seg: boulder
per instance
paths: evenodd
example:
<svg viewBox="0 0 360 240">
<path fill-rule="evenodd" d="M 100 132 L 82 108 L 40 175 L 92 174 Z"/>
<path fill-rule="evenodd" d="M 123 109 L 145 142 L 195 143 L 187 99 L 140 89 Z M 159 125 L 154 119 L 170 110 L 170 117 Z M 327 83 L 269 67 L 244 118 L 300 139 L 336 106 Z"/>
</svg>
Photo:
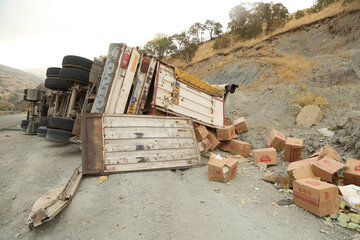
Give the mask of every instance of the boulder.
<svg viewBox="0 0 360 240">
<path fill-rule="evenodd" d="M 300 112 L 297 116 L 296 121 L 297 126 L 302 126 L 308 128 L 312 127 L 311 126 L 316 124 L 320 122 L 322 118 L 322 113 L 320 108 L 316 105 L 310 105 L 303 107 Z"/>
</svg>

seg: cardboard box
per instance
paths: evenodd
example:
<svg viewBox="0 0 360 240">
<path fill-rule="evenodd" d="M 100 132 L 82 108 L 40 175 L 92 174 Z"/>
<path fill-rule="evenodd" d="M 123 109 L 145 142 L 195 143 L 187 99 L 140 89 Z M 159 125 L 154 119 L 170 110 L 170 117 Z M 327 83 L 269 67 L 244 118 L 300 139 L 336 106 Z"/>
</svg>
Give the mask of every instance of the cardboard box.
<svg viewBox="0 0 360 240">
<path fill-rule="evenodd" d="M 313 171 L 316 176 L 318 176 L 323 180 L 331 183 L 332 182 L 335 175 L 339 170 L 345 167 L 345 164 L 339 162 L 333 159 L 330 159 L 324 158 L 312 164 L 313 168 Z"/>
<path fill-rule="evenodd" d="M 195 130 L 194 130 L 197 141 L 201 141 L 207 137 L 209 133 L 206 127 L 202 125 L 198 126 L 200 127 L 195 128 Z"/>
<path fill-rule="evenodd" d="M 306 159 L 294 162 L 292 162 L 288 165 L 287 170 L 288 175 L 291 177 L 293 177 L 293 171 L 298 168 L 305 165 L 314 163 L 314 162 L 318 161 L 318 159 L 317 157 L 313 157 L 313 158 Z"/>
<path fill-rule="evenodd" d="M 222 128 L 220 128 L 216 129 L 217 136 L 218 140 L 222 141 L 225 140 L 231 140 L 235 138 L 238 138 L 238 135 L 236 135 L 234 125 L 229 125 L 231 126 L 225 126 Z"/>
<path fill-rule="evenodd" d="M 229 145 L 229 152 L 234 155 L 240 155 L 247 158 L 248 157 L 250 156 L 251 146 L 250 144 L 240 140 L 231 140 L 231 141 Z"/>
<path fill-rule="evenodd" d="M 291 162 L 297 161 L 301 159 L 302 151 L 303 139 L 297 138 L 288 137 L 285 144 L 284 161 Z"/>
<path fill-rule="evenodd" d="M 237 119 L 234 121 L 234 125 L 235 129 L 238 134 L 248 131 L 248 127 L 244 117 L 240 117 L 242 118 Z"/>
<path fill-rule="evenodd" d="M 224 151 L 229 152 L 229 148 L 231 141 L 221 141 L 221 145 L 219 147 L 220 150 Z"/>
<path fill-rule="evenodd" d="M 203 145 L 204 151 L 204 152 L 208 152 L 210 149 L 212 145 L 211 141 L 207 138 L 206 138 L 201 141 Z"/>
<path fill-rule="evenodd" d="M 349 158 L 346 163 L 346 166 L 343 173 L 344 178 L 344 182 L 346 185 L 350 184 L 354 184 L 358 186 L 360 186 L 360 160 Z"/>
<path fill-rule="evenodd" d="M 277 152 L 275 148 L 272 147 L 270 148 L 259 149 L 253 150 L 254 164 L 256 165 L 259 163 L 264 163 L 268 165 L 277 165 L 278 161 L 278 159 Z"/>
<path fill-rule="evenodd" d="M 209 132 L 209 136 L 208 134 L 207 138 L 210 142 L 211 143 L 210 150 L 214 150 L 218 148 L 221 144 L 221 142 L 216 138 L 215 134 L 213 134 L 210 130 Z"/>
<path fill-rule="evenodd" d="M 285 144 L 285 138 L 284 134 L 274 129 L 273 128 L 267 138 L 268 147 L 273 147 L 278 151 L 276 152 L 280 152 Z"/>
<path fill-rule="evenodd" d="M 320 181 L 320 177 L 318 177 L 313 173 L 312 169 L 312 165 L 309 163 L 304 165 L 303 165 L 297 168 L 293 171 L 293 178 L 296 180 L 304 179 L 309 178 L 315 179 Z"/>
<path fill-rule="evenodd" d="M 326 216 L 335 213 L 339 211 L 339 201 L 338 186 L 309 178 L 307 179 L 296 180 L 293 185 L 294 197 L 294 201 L 295 205 L 299 206 L 320 217 Z"/>
<path fill-rule="evenodd" d="M 239 159 L 231 157 L 225 158 L 224 158 L 219 155 L 211 155 L 208 164 L 207 171 L 208 175 L 208 179 L 212 181 L 227 182 L 237 176 L 237 172 Z"/>
<path fill-rule="evenodd" d="M 311 155 L 311 157 L 318 157 L 319 160 L 323 158 L 330 158 L 335 160 L 340 161 L 341 157 L 339 153 L 329 145 L 327 143 L 326 145 L 319 149 L 315 154 Z"/>
</svg>

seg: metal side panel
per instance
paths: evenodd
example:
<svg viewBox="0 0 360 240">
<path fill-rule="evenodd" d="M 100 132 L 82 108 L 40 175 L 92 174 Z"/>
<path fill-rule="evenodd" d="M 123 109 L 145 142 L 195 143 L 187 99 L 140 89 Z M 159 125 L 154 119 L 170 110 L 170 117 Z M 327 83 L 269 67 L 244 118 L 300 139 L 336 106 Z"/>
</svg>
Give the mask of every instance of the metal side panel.
<svg viewBox="0 0 360 240">
<path fill-rule="evenodd" d="M 104 155 L 104 171 L 109 173 L 159 169 L 167 169 L 196 166 L 201 164 L 201 159 L 192 124 L 191 119 L 172 117 L 146 116 L 139 115 L 121 115 L 103 115 L 103 139 L 104 145 L 103 149 Z"/>
<path fill-rule="evenodd" d="M 222 127 L 224 123 L 224 109 L 223 98 L 216 98 L 189 86 L 176 80 L 174 74 L 174 69 L 160 62 L 158 68 L 155 85 L 155 91 L 153 104 L 155 108 L 162 111 L 171 113 L 175 115 L 189 117 L 198 122 L 211 127 Z"/>
<path fill-rule="evenodd" d="M 104 172 L 103 155 L 103 142 L 102 123 L 103 117 L 102 119 L 102 114 L 96 113 L 86 113 L 82 115 L 81 128 L 82 164 L 82 170 L 83 174 L 95 174 Z"/>
<path fill-rule="evenodd" d="M 115 112 L 117 114 L 122 114 L 126 111 L 126 107 L 127 101 L 129 97 L 130 92 L 138 66 L 141 56 L 137 51 L 136 49 L 133 49 L 130 60 L 121 89 L 119 93 L 117 103 L 116 101 Z"/>
<path fill-rule="evenodd" d="M 121 58 L 122 52 L 123 52 L 124 44 L 111 43 L 109 49 L 107 59 L 105 64 L 103 73 L 96 96 L 91 112 L 94 113 L 100 113 L 104 112 L 105 107 L 107 98 L 108 98 L 109 88 L 111 87 L 111 83 L 114 78 L 118 64 L 118 63 Z"/>
</svg>

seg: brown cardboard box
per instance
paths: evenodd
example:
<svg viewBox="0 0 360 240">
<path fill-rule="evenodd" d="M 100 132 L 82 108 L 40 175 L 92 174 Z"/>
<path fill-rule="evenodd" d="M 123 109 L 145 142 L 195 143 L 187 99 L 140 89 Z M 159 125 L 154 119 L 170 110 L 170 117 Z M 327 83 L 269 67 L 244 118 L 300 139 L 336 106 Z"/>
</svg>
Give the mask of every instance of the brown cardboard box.
<svg viewBox="0 0 360 240">
<path fill-rule="evenodd" d="M 303 165 L 297 168 L 293 171 L 293 176 L 295 180 L 297 180 L 309 178 L 315 179 L 320 181 L 320 177 L 315 176 L 315 175 L 312 170 L 312 166 L 309 162 L 308 164 Z"/>
<path fill-rule="evenodd" d="M 229 152 L 232 154 L 236 155 L 240 155 L 247 158 L 248 157 L 250 156 L 251 146 L 250 144 L 243 141 L 237 140 L 231 140 L 230 144 L 229 145 Z"/>
<path fill-rule="evenodd" d="M 330 145 L 327 144 L 321 148 L 314 154 L 310 157 L 318 157 L 319 160 L 323 158 L 330 158 L 335 160 L 340 161 L 341 157 L 339 153 L 330 146 Z"/>
<path fill-rule="evenodd" d="M 221 141 L 221 145 L 219 147 L 220 150 L 224 151 L 229 152 L 229 148 L 231 141 Z"/>
<path fill-rule="evenodd" d="M 238 134 L 248 131 L 248 127 L 244 117 L 240 117 L 242 118 L 237 119 L 234 121 L 234 125 L 235 129 Z"/>
<path fill-rule="evenodd" d="M 194 132 L 195 132 L 196 137 L 197 141 L 201 141 L 207 137 L 209 133 L 205 126 L 201 125 L 199 127 L 195 128 Z"/>
<path fill-rule="evenodd" d="M 291 162 L 297 161 L 301 159 L 302 151 L 303 139 L 297 138 L 288 137 L 285 144 L 284 161 Z"/>
<path fill-rule="evenodd" d="M 343 173 L 344 177 L 344 182 L 346 185 L 350 184 L 354 184 L 358 186 L 360 186 L 360 160 L 349 158 L 346 163 L 346 166 Z"/>
<path fill-rule="evenodd" d="M 201 141 L 203 145 L 204 149 L 204 152 L 208 152 L 210 149 L 212 145 L 211 141 L 207 138 L 206 138 Z"/>
<path fill-rule="evenodd" d="M 310 164 L 311 164 L 317 161 L 319 159 L 316 157 L 312 158 L 311 158 L 298 161 L 294 162 L 292 162 L 288 165 L 287 172 L 290 177 L 293 177 L 293 171 L 298 168 L 305 165 Z"/>
<path fill-rule="evenodd" d="M 327 181 L 331 183 L 333 180 L 333 178 L 337 172 L 338 171 L 346 166 L 345 165 L 345 164 L 339 162 L 333 159 L 330 159 L 324 158 L 312 164 L 313 168 L 313 171 L 315 175 L 320 177 L 321 179 L 322 180 Z"/>
<path fill-rule="evenodd" d="M 224 158 L 219 155 L 211 155 L 208 164 L 207 172 L 208 174 L 208 179 L 212 181 L 227 182 L 237 176 L 237 172 L 239 159 L 231 157 L 225 158 Z"/>
<path fill-rule="evenodd" d="M 213 134 L 210 130 L 209 132 L 209 136 L 208 134 L 207 138 L 210 142 L 211 143 L 210 150 L 214 150 L 218 148 L 221 144 L 221 142 L 216 138 L 215 134 Z"/>
<path fill-rule="evenodd" d="M 309 178 L 307 179 L 296 180 L 293 185 L 294 197 L 294 201 L 295 205 L 299 206 L 320 217 L 326 216 L 339 211 L 338 207 L 339 203 L 338 186 Z"/>
<path fill-rule="evenodd" d="M 277 152 L 275 148 L 272 147 L 270 148 L 259 149 L 253 150 L 254 164 L 256 165 L 259 163 L 264 163 L 268 165 L 277 165 L 278 161 L 278 159 Z"/>
<path fill-rule="evenodd" d="M 238 137 L 235 132 L 234 124 L 229 126 L 225 126 L 222 128 L 220 128 L 216 129 L 217 136 L 218 140 L 222 141 L 225 140 L 231 140 Z"/>
<path fill-rule="evenodd" d="M 284 134 L 274 129 L 273 128 L 267 138 L 268 147 L 273 147 L 279 152 L 281 151 L 285 143 L 285 138 Z"/>
</svg>

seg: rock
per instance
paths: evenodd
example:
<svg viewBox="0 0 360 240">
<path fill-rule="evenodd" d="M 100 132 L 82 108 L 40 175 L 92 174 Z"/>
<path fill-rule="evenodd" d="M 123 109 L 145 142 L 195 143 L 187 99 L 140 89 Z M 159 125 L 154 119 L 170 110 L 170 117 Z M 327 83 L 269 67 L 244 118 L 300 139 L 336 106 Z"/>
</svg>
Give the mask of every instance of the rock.
<svg viewBox="0 0 360 240">
<path fill-rule="evenodd" d="M 323 128 L 316 130 L 322 135 L 326 137 L 329 137 L 330 138 L 334 136 L 335 134 L 335 133 L 331 131 L 326 128 Z"/>
<path fill-rule="evenodd" d="M 218 193 L 220 192 L 220 188 L 215 188 L 212 190 Z"/>
<path fill-rule="evenodd" d="M 334 220 L 335 219 L 337 219 L 339 214 L 337 213 L 332 213 L 334 214 L 330 214 L 330 218 Z"/>
<path fill-rule="evenodd" d="M 267 168 L 267 164 L 263 163 L 258 163 L 257 166 L 259 169 L 265 171 Z"/>
<path fill-rule="evenodd" d="M 301 109 L 301 106 L 294 104 L 293 104 L 289 106 L 287 111 L 288 115 L 293 116 L 291 117 L 295 117 L 300 113 Z"/>
<path fill-rule="evenodd" d="M 12 200 L 15 200 L 16 198 L 16 196 L 14 194 L 12 197 Z"/>
<path fill-rule="evenodd" d="M 337 219 L 339 221 L 341 221 L 350 222 L 351 218 L 347 215 L 343 213 L 340 213 Z"/>
<path fill-rule="evenodd" d="M 297 116 L 296 119 L 296 125 L 298 126 L 302 126 L 308 128 L 312 127 L 311 126 L 316 124 L 320 122 L 322 118 L 322 113 L 320 108 L 316 105 L 308 105 L 303 108 Z"/>
<path fill-rule="evenodd" d="M 137 212 L 136 214 L 135 212 L 134 217 L 137 218 L 138 216 Z"/>
<path fill-rule="evenodd" d="M 355 230 L 353 229 L 359 229 L 360 227 L 360 225 L 352 222 L 347 224 L 347 228 Z"/>
<path fill-rule="evenodd" d="M 283 199 L 279 201 L 276 203 L 280 206 L 284 206 L 293 204 L 293 200 L 291 199 Z"/>
</svg>

